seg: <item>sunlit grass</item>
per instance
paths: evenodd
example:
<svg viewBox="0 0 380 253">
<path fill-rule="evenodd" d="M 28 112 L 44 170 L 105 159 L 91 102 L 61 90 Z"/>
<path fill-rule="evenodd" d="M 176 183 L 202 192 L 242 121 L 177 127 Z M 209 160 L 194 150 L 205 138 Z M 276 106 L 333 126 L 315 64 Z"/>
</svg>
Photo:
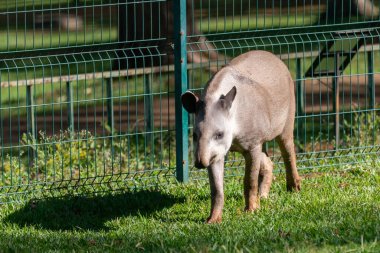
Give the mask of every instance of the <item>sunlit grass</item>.
<svg viewBox="0 0 380 253">
<path fill-rule="evenodd" d="M 229 32 L 234 31 L 236 32 L 241 31 L 245 31 L 263 29 L 268 29 L 284 27 L 308 26 L 314 24 L 318 19 L 318 15 L 307 15 L 303 16 L 302 14 L 298 15 L 294 14 L 287 15 L 287 13 L 281 16 L 277 14 L 271 14 L 265 15 L 263 14 L 247 16 L 249 15 L 240 15 L 224 17 L 225 16 L 217 17 L 206 18 L 202 18 L 195 24 L 202 32 L 207 33 L 212 33 Z"/>
<path fill-rule="evenodd" d="M 303 173 L 302 189 L 301 193 L 289 193 L 285 191 L 285 179 L 283 174 L 276 175 L 269 199 L 262 201 L 260 210 L 254 213 L 243 212 L 242 179 L 238 177 L 227 179 L 225 187 L 226 200 L 223 223 L 218 225 L 207 225 L 203 223 L 209 212 L 210 201 L 208 184 L 204 181 L 193 182 L 187 185 L 179 184 L 161 186 L 154 190 L 119 194 L 42 200 L 20 204 L 3 205 L 0 211 L 0 249 L 7 251 L 53 251 L 134 252 L 138 251 L 153 252 L 324 252 L 378 252 L 380 248 L 379 240 L 380 236 L 380 183 L 379 160 L 367 160 L 358 165 L 340 166 L 328 171 Z"/>
<path fill-rule="evenodd" d="M 60 31 L 56 28 L 52 29 L 47 28 L 43 30 L 39 29 L 34 30 L 22 28 L 18 30 L 4 30 L 0 31 L 0 51 L 6 51 L 28 50 L 37 49 L 44 49 L 64 47 L 72 47 L 84 45 L 89 45 L 101 43 L 111 43 L 117 40 L 117 27 L 104 26 L 90 26 L 83 30 L 73 31 Z"/>
</svg>

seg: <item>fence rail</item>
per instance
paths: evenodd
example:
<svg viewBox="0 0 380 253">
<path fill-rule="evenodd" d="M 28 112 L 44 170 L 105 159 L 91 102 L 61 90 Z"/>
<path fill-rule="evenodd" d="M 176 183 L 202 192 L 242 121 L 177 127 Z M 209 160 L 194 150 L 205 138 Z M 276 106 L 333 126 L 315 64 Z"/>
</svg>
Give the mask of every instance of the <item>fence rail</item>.
<svg viewBox="0 0 380 253">
<path fill-rule="evenodd" d="M 180 0 L 176 1 L 156 0 L 126 1 L 78 1 L 60 0 L 24 1 L 0 2 L 0 203 L 33 197 L 56 196 L 139 189 L 169 183 L 176 179 L 183 182 L 205 178 L 205 170 L 195 170 L 192 166 L 192 120 L 180 106 L 180 94 L 189 89 L 199 93 L 210 77 L 234 57 L 249 50 L 267 50 L 273 52 L 288 65 L 296 85 L 297 109 L 295 134 L 299 169 L 310 169 L 340 165 L 353 166 L 359 156 L 374 160 L 380 154 L 380 56 L 379 44 L 380 34 L 379 1 L 283 1 L 236 0 L 218 1 Z M 242 158 L 231 154 L 226 161 L 226 176 L 242 174 Z M 278 169 L 282 167 L 278 148 L 275 143 L 269 142 L 267 148 Z"/>
</svg>

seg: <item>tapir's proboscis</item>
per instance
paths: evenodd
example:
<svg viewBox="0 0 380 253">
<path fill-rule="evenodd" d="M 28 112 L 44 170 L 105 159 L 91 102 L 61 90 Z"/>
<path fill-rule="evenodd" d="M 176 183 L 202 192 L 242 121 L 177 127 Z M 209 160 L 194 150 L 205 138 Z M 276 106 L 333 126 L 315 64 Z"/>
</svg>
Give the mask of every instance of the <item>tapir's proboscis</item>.
<svg viewBox="0 0 380 253">
<path fill-rule="evenodd" d="M 221 222 L 224 202 L 223 182 L 224 170 L 224 158 L 228 151 L 240 152 L 245 159 L 244 194 L 246 211 L 253 211 L 260 207 L 260 198 L 268 197 L 273 175 L 272 176 L 273 165 L 268 156 L 262 151 L 262 147 L 265 142 L 275 139 L 279 145 L 286 169 L 286 180 L 287 190 L 300 191 L 300 178 L 297 171 L 293 134 L 295 111 L 295 104 L 294 83 L 287 67 L 281 60 L 271 53 L 264 51 L 250 51 L 235 58 L 215 74 L 208 83 L 201 98 L 188 91 L 182 95 L 182 103 L 187 112 L 195 114 L 195 122 L 193 135 L 194 141 L 195 167 L 200 168 L 207 168 L 209 177 L 211 192 L 211 212 L 206 223 L 216 223 Z"/>
</svg>

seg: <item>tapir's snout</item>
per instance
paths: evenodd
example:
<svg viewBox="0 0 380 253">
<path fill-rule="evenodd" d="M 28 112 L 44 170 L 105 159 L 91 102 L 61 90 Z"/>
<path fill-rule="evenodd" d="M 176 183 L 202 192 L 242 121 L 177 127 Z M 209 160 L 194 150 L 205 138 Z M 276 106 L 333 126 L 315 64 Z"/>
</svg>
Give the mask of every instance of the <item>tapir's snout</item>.
<svg viewBox="0 0 380 253">
<path fill-rule="evenodd" d="M 195 167 L 199 169 L 206 168 L 209 166 L 209 161 L 208 163 L 207 159 L 202 158 L 202 156 L 198 155 L 196 155 L 195 160 L 195 164 L 194 162 Z"/>
<path fill-rule="evenodd" d="M 195 164 L 194 162 L 195 167 L 199 169 L 206 168 L 209 166 L 209 161 L 210 160 L 206 159 L 205 155 L 200 152 L 199 153 L 199 148 L 198 151 L 198 152 L 195 153 Z"/>
<path fill-rule="evenodd" d="M 199 156 L 198 155 L 195 159 L 195 164 L 194 164 L 196 168 L 200 169 L 209 167 L 214 161 L 216 156 L 212 156 L 211 159 L 205 159 Z"/>
</svg>

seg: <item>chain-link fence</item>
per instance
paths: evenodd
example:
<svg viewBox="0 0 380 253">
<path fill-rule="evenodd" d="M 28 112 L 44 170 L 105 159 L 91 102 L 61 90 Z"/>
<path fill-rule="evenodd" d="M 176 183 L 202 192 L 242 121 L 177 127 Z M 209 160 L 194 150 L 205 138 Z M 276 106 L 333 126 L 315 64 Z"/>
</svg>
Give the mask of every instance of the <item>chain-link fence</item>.
<svg viewBox="0 0 380 253">
<path fill-rule="evenodd" d="M 380 114 L 379 109 L 380 83 L 379 40 L 380 36 L 379 1 L 361 0 L 318 1 L 246 0 L 182 0 L 170 1 L 158 0 L 120 1 L 102 0 L 18 0 L 14 1 L 0 1 L 0 143 L 0 202 L 14 201 L 22 197 L 61 196 L 67 194 L 88 194 L 107 191 L 119 191 L 143 188 L 170 183 L 176 179 L 183 181 L 205 178 L 204 171 L 192 169 L 191 150 L 192 121 L 181 107 L 180 94 L 189 88 L 198 94 L 212 75 L 232 58 L 249 50 L 266 50 L 275 53 L 288 65 L 296 84 L 297 109 L 295 134 L 299 169 L 333 166 L 339 164 L 353 164 L 362 158 L 372 159 L 380 153 Z M 243 173 L 240 156 L 229 156 L 227 160 L 227 176 Z M 277 168 L 282 168 L 276 143 L 266 143 L 268 152 L 278 164 Z"/>
</svg>

